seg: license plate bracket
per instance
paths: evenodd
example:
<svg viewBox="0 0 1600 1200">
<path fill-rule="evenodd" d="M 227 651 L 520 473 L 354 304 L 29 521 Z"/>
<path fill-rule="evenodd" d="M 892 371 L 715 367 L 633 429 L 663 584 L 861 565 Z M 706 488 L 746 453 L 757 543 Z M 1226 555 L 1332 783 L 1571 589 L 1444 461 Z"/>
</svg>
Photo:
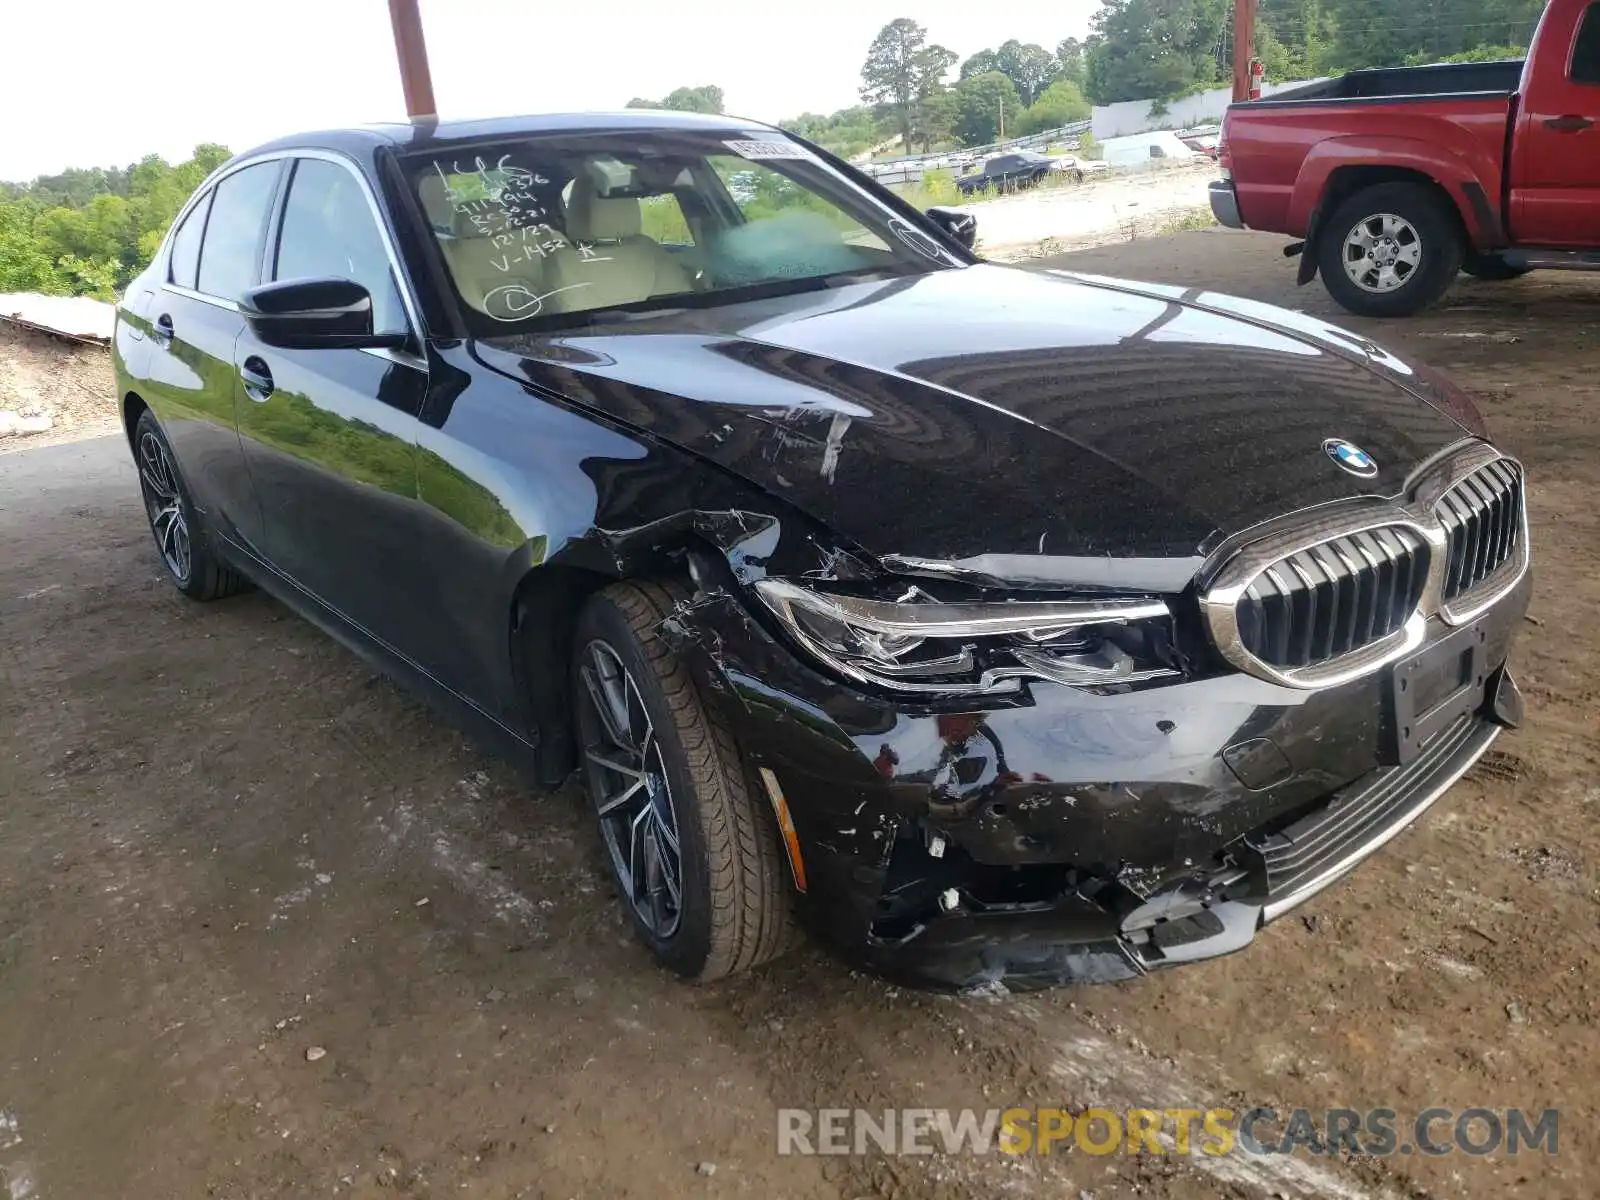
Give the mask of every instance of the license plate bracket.
<svg viewBox="0 0 1600 1200">
<path fill-rule="evenodd" d="M 1487 631 L 1481 622 L 1457 630 L 1414 655 L 1393 665 L 1390 690 L 1396 760 L 1402 764 L 1410 762 L 1429 739 L 1482 705 L 1487 672 L 1485 668 Z"/>
</svg>

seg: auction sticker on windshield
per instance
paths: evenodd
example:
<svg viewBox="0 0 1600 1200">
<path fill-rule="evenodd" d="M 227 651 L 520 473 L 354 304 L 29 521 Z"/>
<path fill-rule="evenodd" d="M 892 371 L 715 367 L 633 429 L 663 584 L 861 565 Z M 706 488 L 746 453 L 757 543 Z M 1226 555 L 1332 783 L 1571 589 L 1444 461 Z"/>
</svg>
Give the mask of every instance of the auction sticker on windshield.
<svg viewBox="0 0 1600 1200">
<path fill-rule="evenodd" d="M 815 156 L 804 147 L 792 142 L 781 140 L 727 140 L 724 144 L 736 154 L 749 160 L 790 159 L 815 161 Z"/>
</svg>

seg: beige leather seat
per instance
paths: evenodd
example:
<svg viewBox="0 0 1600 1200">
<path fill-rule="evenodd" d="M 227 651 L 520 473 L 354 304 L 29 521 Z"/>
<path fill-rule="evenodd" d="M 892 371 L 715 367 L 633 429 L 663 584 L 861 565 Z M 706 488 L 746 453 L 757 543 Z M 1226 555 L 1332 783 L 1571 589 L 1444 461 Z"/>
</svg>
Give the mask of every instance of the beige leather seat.
<svg viewBox="0 0 1600 1200">
<path fill-rule="evenodd" d="M 437 235 L 437 241 L 457 289 L 466 303 L 503 320 L 526 308 L 531 316 L 530 296 L 541 296 L 553 286 L 548 282 L 550 259 L 567 241 L 559 232 L 548 228 L 511 231 L 497 235 L 480 229 L 467 213 L 456 212 L 447 197 L 443 181 L 432 175 L 423 175 L 418 184 L 419 197 L 431 223 L 451 229 L 449 236 Z M 511 284 L 524 291 L 504 302 L 487 300 L 488 295 Z"/>
<path fill-rule="evenodd" d="M 554 293 L 545 304 L 545 311 L 561 312 L 603 308 L 691 290 L 691 279 L 683 267 L 659 243 L 642 234 L 642 214 L 639 200 L 627 197 L 603 197 L 597 194 L 592 183 L 581 176 L 575 181 L 568 203 L 566 232 L 572 244 L 553 253 L 547 263 L 545 291 Z"/>
</svg>

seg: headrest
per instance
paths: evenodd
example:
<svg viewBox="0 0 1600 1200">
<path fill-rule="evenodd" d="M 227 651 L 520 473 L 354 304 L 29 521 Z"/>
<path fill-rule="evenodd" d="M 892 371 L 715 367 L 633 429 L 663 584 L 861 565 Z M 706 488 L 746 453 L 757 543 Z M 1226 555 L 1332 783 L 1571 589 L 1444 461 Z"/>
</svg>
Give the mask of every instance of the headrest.
<svg viewBox="0 0 1600 1200">
<path fill-rule="evenodd" d="M 642 227 L 642 213 L 639 201 L 631 197 L 601 197 L 594 192 L 593 186 L 580 178 L 571 193 L 567 215 L 567 236 L 576 241 L 614 241 L 640 235 Z"/>
</svg>

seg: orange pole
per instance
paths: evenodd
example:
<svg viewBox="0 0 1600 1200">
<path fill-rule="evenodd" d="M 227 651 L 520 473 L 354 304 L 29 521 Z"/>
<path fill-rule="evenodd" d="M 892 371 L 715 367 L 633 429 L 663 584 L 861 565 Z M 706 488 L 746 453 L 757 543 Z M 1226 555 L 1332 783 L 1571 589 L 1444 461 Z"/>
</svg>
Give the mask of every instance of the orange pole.
<svg viewBox="0 0 1600 1200">
<path fill-rule="evenodd" d="M 1232 96 L 1234 103 L 1249 99 L 1251 84 L 1250 65 L 1253 54 L 1253 30 L 1257 7 L 1257 0 L 1235 0 L 1233 44 L 1233 75 Z"/>
<path fill-rule="evenodd" d="M 437 115 L 426 48 L 417 0 L 388 0 L 400 74 L 408 116 L 412 121 L 431 120 Z"/>
</svg>

